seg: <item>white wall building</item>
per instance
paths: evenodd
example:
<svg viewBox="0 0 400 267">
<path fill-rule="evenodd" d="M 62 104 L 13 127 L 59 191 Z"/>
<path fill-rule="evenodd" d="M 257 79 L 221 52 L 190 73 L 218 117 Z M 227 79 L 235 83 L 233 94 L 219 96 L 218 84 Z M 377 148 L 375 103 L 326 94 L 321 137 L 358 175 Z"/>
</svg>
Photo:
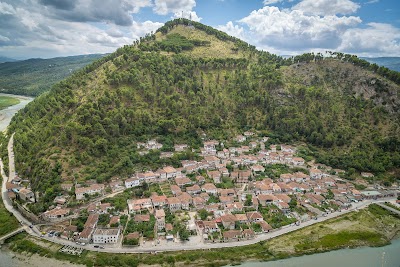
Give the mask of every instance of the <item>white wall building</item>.
<svg viewBox="0 0 400 267">
<path fill-rule="evenodd" d="M 92 236 L 93 240 L 93 243 L 99 244 L 116 243 L 118 242 L 118 239 L 120 234 L 120 230 L 119 228 L 105 229 L 101 229 L 97 228 L 94 232 Z"/>
</svg>

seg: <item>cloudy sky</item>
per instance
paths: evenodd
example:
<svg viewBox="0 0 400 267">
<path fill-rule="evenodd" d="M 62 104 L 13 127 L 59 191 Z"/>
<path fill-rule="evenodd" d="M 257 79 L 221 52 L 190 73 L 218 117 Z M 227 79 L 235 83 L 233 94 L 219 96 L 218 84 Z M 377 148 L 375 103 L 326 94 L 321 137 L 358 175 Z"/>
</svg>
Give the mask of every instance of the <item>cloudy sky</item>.
<svg viewBox="0 0 400 267">
<path fill-rule="evenodd" d="M 123 45 L 132 43 L 137 38 L 160 27 L 163 23 L 174 18 L 184 16 L 217 28 L 242 39 L 259 48 L 281 55 L 293 55 L 305 52 L 330 50 L 356 54 L 360 56 L 400 56 L 400 0 L 217 0 L 0 0 L 0 56 L 21 59 L 35 57 L 50 58 L 48 57 L 111 52 Z"/>
</svg>

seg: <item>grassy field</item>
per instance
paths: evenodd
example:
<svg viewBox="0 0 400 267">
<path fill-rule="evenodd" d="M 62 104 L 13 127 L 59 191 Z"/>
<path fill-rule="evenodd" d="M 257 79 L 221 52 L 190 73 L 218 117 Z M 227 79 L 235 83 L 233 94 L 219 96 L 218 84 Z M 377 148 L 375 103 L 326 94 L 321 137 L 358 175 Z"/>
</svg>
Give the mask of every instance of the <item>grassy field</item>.
<svg viewBox="0 0 400 267">
<path fill-rule="evenodd" d="M 45 242 L 38 242 L 25 234 L 21 234 L 10 240 L 10 248 L 16 252 L 25 252 L 38 254 L 42 256 L 83 264 L 87 266 L 140 266 L 147 265 L 170 266 L 223 266 L 229 264 L 238 264 L 244 261 L 254 260 L 259 261 L 266 261 L 338 249 L 347 247 L 366 246 L 380 246 L 388 244 L 400 231 L 400 218 L 393 215 L 376 205 L 372 205 L 367 209 L 355 212 L 321 223 L 316 224 L 268 241 L 241 247 L 221 249 L 173 252 L 153 254 L 119 254 L 97 253 L 85 251 L 81 257 L 70 256 L 57 251 L 61 246 Z"/>
<path fill-rule="evenodd" d="M 0 110 L 4 109 L 10 106 L 16 105 L 16 104 L 20 103 L 20 100 L 16 98 L 7 96 L 0 96 Z"/>
</svg>

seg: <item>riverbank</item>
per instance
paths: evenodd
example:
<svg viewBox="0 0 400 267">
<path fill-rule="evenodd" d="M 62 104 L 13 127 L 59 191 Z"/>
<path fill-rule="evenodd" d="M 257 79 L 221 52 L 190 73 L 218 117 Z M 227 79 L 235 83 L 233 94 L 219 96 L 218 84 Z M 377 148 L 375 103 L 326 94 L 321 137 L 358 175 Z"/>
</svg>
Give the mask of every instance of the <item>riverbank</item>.
<svg viewBox="0 0 400 267">
<path fill-rule="evenodd" d="M 5 131 L 9 124 L 12 118 L 19 110 L 23 108 L 30 102 L 35 98 L 24 96 L 16 95 L 0 93 L 0 97 L 9 97 L 17 99 L 20 102 L 16 104 L 8 107 L 4 109 L 0 110 L 0 131 Z"/>
<path fill-rule="evenodd" d="M 0 96 L 0 110 L 2 110 L 10 106 L 12 106 L 20 103 L 20 100 L 14 97 L 8 96 Z"/>
<path fill-rule="evenodd" d="M 247 246 L 208 250 L 168 252 L 153 254 L 121 254 L 90 252 L 86 251 L 80 257 L 63 254 L 57 251 L 62 246 L 46 242 L 39 242 L 34 238 L 25 234 L 12 238 L 8 248 L 18 253 L 38 254 L 50 258 L 69 261 L 75 264 L 83 264 L 87 266 L 123 266 L 156 265 L 195 266 L 222 266 L 230 264 L 238 264 L 249 261 L 270 261 L 308 254 L 318 253 L 350 247 L 369 246 L 381 246 L 389 244 L 400 233 L 400 217 L 392 215 L 387 211 L 376 205 L 372 205 L 365 209 L 347 214 L 334 219 L 328 220 L 270 240 Z"/>
</svg>

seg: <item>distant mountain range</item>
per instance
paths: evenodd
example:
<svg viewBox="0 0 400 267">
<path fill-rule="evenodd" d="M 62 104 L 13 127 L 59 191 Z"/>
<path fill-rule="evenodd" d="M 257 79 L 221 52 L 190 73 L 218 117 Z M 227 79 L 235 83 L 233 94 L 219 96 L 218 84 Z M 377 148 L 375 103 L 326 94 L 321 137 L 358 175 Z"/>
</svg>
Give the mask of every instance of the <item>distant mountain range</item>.
<svg viewBox="0 0 400 267">
<path fill-rule="evenodd" d="M 75 71 L 104 56 L 104 54 L 91 54 L 87 55 L 83 55 L 45 59 L 36 58 L 25 60 L 10 62 L 0 63 L 0 92 L 7 93 L 36 96 L 50 89 L 52 85 L 71 75 Z M 5 59 L 2 56 L 0 59 Z"/>
<path fill-rule="evenodd" d="M 9 57 L 0 56 L 0 63 L 9 62 L 13 62 L 18 61 L 16 59 L 8 58 Z"/>
<path fill-rule="evenodd" d="M 374 63 L 380 66 L 383 66 L 396 71 L 400 72 L 400 57 L 379 57 L 375 58 L 369 57 L 361 57 L 361 59 L 363 59 L 371 63 Z"/>
</svg>

